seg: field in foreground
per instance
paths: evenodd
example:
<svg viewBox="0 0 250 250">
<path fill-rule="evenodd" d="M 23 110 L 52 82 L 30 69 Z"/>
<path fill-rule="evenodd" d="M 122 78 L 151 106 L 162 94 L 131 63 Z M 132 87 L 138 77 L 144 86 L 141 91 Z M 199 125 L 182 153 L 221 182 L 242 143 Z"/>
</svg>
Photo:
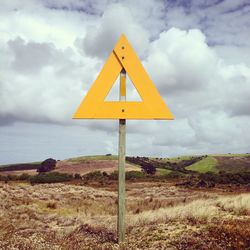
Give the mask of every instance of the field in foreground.
<svg viewBox="0 0 250 250">
<path fill-rule="evenodd" d="M 172 158 L 127 157 L 126 168 L 126 198 L 126 242 L 122 249 L 232 249 L 250 249 L 250 154 L 228 154 L 220 155 L 188 156 Z M 37 167 L 42 163 L 36 162 L 0 166 L 0 232 L 0 249 L 118 249 L 116 234 L 117 196 L 117 156 L 88 156 L 68 159 L 56 162 L 55 168 L 46 174 L 37 174 Z M 53 175 L 54 181 L 62 181 L 59 174 L 64 174 L 69 177 L 64 183 L 44 184 L 35 184 L 33 177 L 46 178 L 47 183 Z M 149 168 L 156 167 L 155 175 L 146 174 L 141 172 L 143 166 Z"/>
<path fill-rule="evenodd" d="M 154 182 L 127 182 L 126 242 L 123 249 L 250 249 L 250 199 L 249 186 L 239 186 L 227 185 L 210 188 L 189 188 L 175 185 L 174 180 L 166 181 Z M 115 183 L 100 187 L 86 186 L 78 184 L 68 183 L 31 185 L 24 182 L 0 182 L 0 249 L 118 249 L 116 242 L 117 187 Z"/>
</svg>

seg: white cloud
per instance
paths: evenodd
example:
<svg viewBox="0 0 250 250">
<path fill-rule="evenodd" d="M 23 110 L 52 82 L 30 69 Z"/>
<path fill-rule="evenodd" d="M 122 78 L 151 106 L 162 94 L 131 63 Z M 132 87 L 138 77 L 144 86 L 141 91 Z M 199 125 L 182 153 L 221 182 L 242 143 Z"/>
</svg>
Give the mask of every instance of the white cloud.
<svg viewBox="0 0 250 250">
<path fill-rule="evenodd" d="M 171 155 L 195 153 L 224 152 L 246 152 L 250 150 L 247 136 L 249 124 L 250 63 L 248 55 L 250 47 L 247 43 L 249 35 L 248 26 L 247 5 L 242 1 L 243 6 L 232 1 L 226 1 L 215 6 L 197 2 L 186 6 L 180 1 L 173 2 L 133 1 L 65 1 L 40 1 L 25 1 L 24 5 L 17 1 L 9 1 L 3 4 L 1 9 L 0 36 L 0 132 L 4 141 L 9 139 L 2 134 L 15 132 L 21 136 L 43 140 L 33 134 L 22 134 L 21 130 L 25 123 L 32 123 L 28 128 L 37 132 L 37 126 L 41 129 L 49 129 L 49 125 L 37 125 L 39 123 L 68 125 L 59 129 L 54 129 L 52 133 L 60 133 L 55 136 L 71 143 L 77 140 L 79 128 L 84 126 L 81 137 L 87 148 L 92 137 L 96 146 L 91 145 L 91 150 L 86 152 L 101 152 L 100 147 L 112 153 L 116 150 L 117 121 L 71 121 L 72 115 L 100 70 L 107 56 L 111 52 L 121 33 L 125 33 L 138 54 L 149 74 L 176 118 L 176 121 L 127 121 L 128 139 L 127 153 L 131 155 Z M 17 144 L 21 149 L 23 140 L 18 140 Z M 64 135 L 63 128 L 69 132 Z M 0 152 L 7 151 L 0 147 Z M 83 147 L 77 146 L 81 152 Z M 70 140 L 71 132 L 74 139 Z M 19 121 L 26 122 L 20 125 Z"/>
<path fill-rule="evenodd" d="M 171 93 L 174 91 L 182 91 L 189 92 L 195 89 L 204 87 L 209 81 L 216 69 L 216 66 L 219 60 L 216 56 L 213 50 L 208 47 L 206 43 L 204 34 L 198 29 L 186 31 L 175 28 L 169 30 L 161 33 L 159 39 L 152 42 L 151 47 L 146 65 L 153 79 L 159 84 L 159 88 L 165 93 Z"/>
<path fill-rule="evenodd" d="M 128 38 L 132 43 L 136 50 L 140 56 L 144 56 L 148 48 L 149 42 L 149 33 L 139 24 L 135 20 L 130 9 L 118 3 L 109 5 L 105 11 L 99 23 L 89 27 L 87 34 L 83 40 L 83 45 L 85 53 L 91 56 L 107 57 L 107 56 L 112 50 L 115 44 L 121 35 L 121 34 L 125 33 Z"/>
<path fill-rule="evenodd" d="M 71 118 L 74 111 L 87 89 L 87 84 L 96 73 L 96 60 L 87 57 L 83 58 L 76 54 L 72 48 L 66 48 L 65 50 L 57 49 L 53 43 L 39 43 L 32 41 L 26 43 L 19 37 L 14 40 L 10 40 L 5 48 L 5 57 L 1 58 L 1 65 L 3 66 L 0 71 L 1 75 L 0 96 L 0 114 L 3 119 L 15 118 L 17 120 L 33 122 L 47 122 L 67 124 L 72 123 Z M 83 68 L 86 74 L 81 73 Z M 3 61 L 8 57 L 7 62 Z"/>
</svg>

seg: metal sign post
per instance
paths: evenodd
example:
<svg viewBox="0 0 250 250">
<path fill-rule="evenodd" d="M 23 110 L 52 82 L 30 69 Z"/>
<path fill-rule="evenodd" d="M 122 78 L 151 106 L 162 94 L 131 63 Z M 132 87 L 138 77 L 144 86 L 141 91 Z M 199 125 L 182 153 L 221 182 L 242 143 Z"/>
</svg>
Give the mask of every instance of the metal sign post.
<svg viewBox="0 0 250 250">
<path fill-rule="evenodd" d="M 125 240 L 125 171 L 126 139 L 126 119 L 119 119 L 119 148 L 118 169 L 118 221 L 117 225 L 118 239 L 118 243 L 124 242 Z M 124 69 L 123 69 L 120 74 L 120 101 L 126 101 L 126 73 Z M 122 111 L 125 112 L 125 110 Z"/>
</svg>

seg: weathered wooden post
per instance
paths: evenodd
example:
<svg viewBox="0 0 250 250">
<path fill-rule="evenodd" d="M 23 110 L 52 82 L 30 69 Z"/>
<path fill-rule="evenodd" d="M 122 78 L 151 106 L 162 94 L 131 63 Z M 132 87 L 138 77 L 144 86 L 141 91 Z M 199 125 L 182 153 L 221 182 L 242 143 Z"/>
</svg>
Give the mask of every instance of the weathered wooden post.
<svg viewBox="0 0 250 250">
<path fill-rule="evenodd" d="M 119 142 L 118 163 L 118 219 L 117 227 L 118 237 L 118 243 L 124 242 L 125 238 L 125 169 L 126 147 L 126 119 L 119 119 Z M 120 97 L 119 100 L 125 102 L 126 100 L 126 71 L 123 69 L 120 74 L 120 94 L 119 92 Z"/>
<path fill-rule="evenodd" d="M 118 209 L 117 224 L 118 242 L 120 243 L 125 241 L 125 150 L 126 119 L 140 119 L 147 120 L 155 119 L 170 120 L 174 119 L 170 111 L 149 77 L 135 52 L 124 35 L 122 35 L 110 55 L 103 67 L 100 73 L 74 115 L 73 119 L 114 119 L 119 120 L 119 148 L 118 171 Z M 126 74 L 129 75 L 142 100 L 141 102 L 130 101 L 126 101 Z M 120 96 L 119 101 L 105 101 L 105 98 L 108 94 L 119 74 L 120 74 Z"/>
</svg>

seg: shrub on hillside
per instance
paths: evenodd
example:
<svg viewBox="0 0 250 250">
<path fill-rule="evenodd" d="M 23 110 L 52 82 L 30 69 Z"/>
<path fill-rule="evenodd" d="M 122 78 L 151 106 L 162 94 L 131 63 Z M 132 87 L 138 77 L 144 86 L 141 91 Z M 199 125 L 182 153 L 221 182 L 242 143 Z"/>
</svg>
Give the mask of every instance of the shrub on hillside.
<svg viewBox="0 0 250 250">
<path fill-rule="evenodd" d="M 144 161 L 141 165 L 142 169 L 143 172 L 150 175 L 154 175 L 156 172 L 156 167 L 152 164 L 145 162 Z"/>
<path fill-rule="evenodd" d="M 145 178 L 146 176 L 144 172 L 134 171 L 129 171 L 127 172 L 126 173 L 126 180 L 131 180 L 136 179 Z"/>
<path fill-rule="evenodd" d="M 246 184 L 250 183 L 250 172 L 231 173 L 222 172 L 222 171 L 217 174 L 210 172 L 204 173 L 199 175 L 199 179 L 204 181 L 208 183 L 212 183 L 229 184 Z"/>
<path fill-rule="evenodd" d="M 18 176 L 9 174 L 8 173 L 7 178 L 9 181 L 13 181 L 17 180 Z"/>
<path fill-rule="evenodd" d="M 16 177 L 16 180 L 22 180 L 20 181 L 29 180 L 31 176 L 30 175 L 26 173 L 22 173 L 21 175 Z"/>
<path fill-rule="evenodd" d="M 40 173 L 34 176 L 30 177 L 30 180 L 31 184 L 42 183 L 53 183 L 69 181 L 69 180 L 73 179 L 73 176 L 69 174 L 56 172 L 52 172 L 48 173 Z"/>
<path fill-rule="evenodd" d="M 74 176 L 75 179 L 81 179 L 82 178 L 80 174 L 78 173 L 77 172 Z"/>
<path fill-rule="evenodd" d="M 97 171 L 92 172 L 88 173 L 83 176 L 83 180 L 99 180 L 97 181 L 104 180 L 118 180 L 118 171 L 114 171 L 109 174 L 105 172 Z M 128 171 L 130 172 L 126 172 L 126 178 L 127 180 L 143 178 L 146 176 L 144 172 L 134 171 Z"/>
<path fill-rule="evenodd" d="M 146 174 L 144 172 L 136 171 L 129 171 L 125 173 L 125 176 L 126 180 L 133 180 L 142 178 L 146 177 Z M 111 180 L 118 180 L 118 171 L 113 171 L 115 172 L 110 173 L 108 177 Z"/>
<path fill-rule="evenodd" d="M 13 174 L 10 174 L 6 175 L 0 175 L 0 181 L 5 181 L 7 184 L 8 181 L 12 181 L 19 180 L 19 177 L 21 176 L 11 175 Z"/>
<path fill-rule="evenodd" d="M 6 184 L 9 180 L 8 176 L 4 175 L 0 175 L 0 181 L 4 181 Z"/>
<path fill-rule="evenodd" d="M 29 180 L 31 176 L 30 175 L 26 173 L 22 173 L 21 175 L 16 175 L 12 174 L 6 175 L 0 175 L 0 181 L 6 181 L 4 182 L 13 181 L 22 181 L 27 180 L 27 181 Z"/>
<path fill-rule="evenodd" d="M 115 172 L 110 173 L 109 178 L 111 180 L 118 180 L 118 171 L 113 171 Z"/>
<path fill-rule="evenodd" d="M 84 175 L 83 178 L 85 180 L 98 180 L 102 179 L 105 175 L 104 173 L 103 175 L 104 171 L 103 173 L 100 171 L 92 171 L 94 172 L 90 172 Z"/>
<path fill-rule="evenodd" d="M 102 171 L 102 175 L 105 177 L 108 177 L 108 173 L 104 171 L 103 173 Z"/>
<path fill-rule="evenodd" d="M 56 164 L 56 160 L 51 158 L 47 159 L 41 163 L 41 165 L 37 168 L 37 172 L 41 173 L 43 172 L 47 172 L 52 170 L 55 169 Z"/>
</svg>

